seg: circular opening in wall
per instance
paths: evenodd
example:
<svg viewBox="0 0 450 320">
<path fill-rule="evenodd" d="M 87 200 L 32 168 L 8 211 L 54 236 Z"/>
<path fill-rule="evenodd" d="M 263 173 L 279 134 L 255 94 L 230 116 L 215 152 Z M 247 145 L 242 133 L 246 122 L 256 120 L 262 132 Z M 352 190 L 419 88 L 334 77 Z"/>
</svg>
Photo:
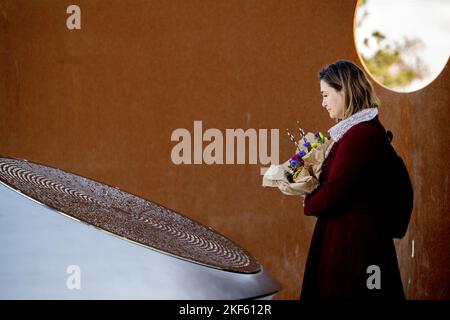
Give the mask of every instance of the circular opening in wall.
<svg viewBox="0 0 450 320">
<path fill-rule="evenodd" d="M 354 36 L 356 48 L 360 59 L 366 70 L 376 82 L 388 89 L 398 92 L 412 92 L 423 88 L 437 78 L 448 62 L 450 51 L 450 1 L 444 0 L 359 0 L 356 6 L 354 20 Z"/>
</svg>

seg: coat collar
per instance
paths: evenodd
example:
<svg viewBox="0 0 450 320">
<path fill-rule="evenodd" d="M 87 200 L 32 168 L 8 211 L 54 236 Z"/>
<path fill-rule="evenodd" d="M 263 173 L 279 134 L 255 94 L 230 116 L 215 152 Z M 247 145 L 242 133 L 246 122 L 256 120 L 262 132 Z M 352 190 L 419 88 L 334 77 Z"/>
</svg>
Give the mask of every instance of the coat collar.
<svg viewBox="0 0 450 320">
<path fill-rule="evenodd" d="M 327 158 L 334 144 L 351 128 L 355 125 L 366 121 L 370 121 L 378 115 L 378 108 L 368 108 L 360 111 L 354 114 L 346 119 L 341 121 L 337 124 L 328 130 L 332 141 L 329 145 L 325 153 L 325 159 Z"/>
<path fill-rule="evenodd" d="M 378 115 L 378 108 L 374 107 L 375 108 L 368 108 L 360 111 L 352 115 L 346 119 L 341 121 L 337 124 L 328 130 L 331 138 L 336 142 L 351 128 L 355 125 L 363 122 L 371 120 Z"/>
</svg>

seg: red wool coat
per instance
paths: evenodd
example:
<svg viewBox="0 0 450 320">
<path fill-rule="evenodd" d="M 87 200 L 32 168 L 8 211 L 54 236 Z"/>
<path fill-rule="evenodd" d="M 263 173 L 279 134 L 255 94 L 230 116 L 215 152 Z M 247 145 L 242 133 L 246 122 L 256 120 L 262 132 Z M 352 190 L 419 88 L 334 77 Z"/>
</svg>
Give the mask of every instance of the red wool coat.
<svg viewBox="0 0 450 320">
<path fill-rule="evenodd" d="M 305 198 L 304 214 L 318 217 L 313 235 L 306 265 L 301 295 L 301 300 L 356 299 L 405 299 L 394 244 L 392 239 L 387 233 L 383 215 L 383 185 L 389 182 L 389 178 L 383 174 L 383 168 L 389 164 L 387 158 L 387 141 L 384 128 L 376 115 L 374 119 L 354 125 L 334 144 L 324 164 L 319 188 Z M 375 283 L 373 269 L 367 269 L 373 265 L 378 267 L 380 289 L 369 289 L 367 282 Z"/>
</svg>

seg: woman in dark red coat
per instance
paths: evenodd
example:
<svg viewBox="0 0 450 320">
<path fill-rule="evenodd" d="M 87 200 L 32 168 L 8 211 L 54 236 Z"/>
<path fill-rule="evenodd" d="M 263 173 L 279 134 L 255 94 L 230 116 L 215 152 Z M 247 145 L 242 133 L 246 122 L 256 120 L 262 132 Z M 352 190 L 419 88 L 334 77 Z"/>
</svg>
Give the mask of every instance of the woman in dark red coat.
<svg viewBox="0 0 450 320">
<path fill-rule="evenodd" d="M 352 62 L 341 60 L 326 67 L 319 73 L 321 93 L 323 98 L 322 105 L 338 123 L 328 131 L 333 141 L 327 151 L 319 188 L 304 198 L 304 209 L 305 215 L 318 217 L 311 244 L 305 271 L 301 295 L 301 300 L 372 299 L 405 299 L 393 240 L 388 232 L 380 209 L 383 202 L 383 190 L 385 185 L 389 183 L 389 177 L 384 174 L 388 159 L 387 139 L 385 130 L 378 118 L 379 101 L 375 94 L 371 84 L 362 70 Z"/>
</svg>

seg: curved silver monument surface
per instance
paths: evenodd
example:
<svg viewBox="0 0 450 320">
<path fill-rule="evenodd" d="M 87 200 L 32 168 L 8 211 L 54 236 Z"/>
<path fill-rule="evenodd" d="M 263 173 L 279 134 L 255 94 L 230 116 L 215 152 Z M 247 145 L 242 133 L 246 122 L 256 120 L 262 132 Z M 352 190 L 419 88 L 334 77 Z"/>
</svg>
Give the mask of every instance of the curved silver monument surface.
<svg viewBox="0 0 450 320">
<path fill-rule="evenodd" d="M 57 169 L 22 160 L 5 157 L 0 158 L 0 299 L 242 299 L 271 297 L 280 289 L 279 285 L 249 253 L 215 231 L 171 210 L 113 187 Z"/>
</svg>

